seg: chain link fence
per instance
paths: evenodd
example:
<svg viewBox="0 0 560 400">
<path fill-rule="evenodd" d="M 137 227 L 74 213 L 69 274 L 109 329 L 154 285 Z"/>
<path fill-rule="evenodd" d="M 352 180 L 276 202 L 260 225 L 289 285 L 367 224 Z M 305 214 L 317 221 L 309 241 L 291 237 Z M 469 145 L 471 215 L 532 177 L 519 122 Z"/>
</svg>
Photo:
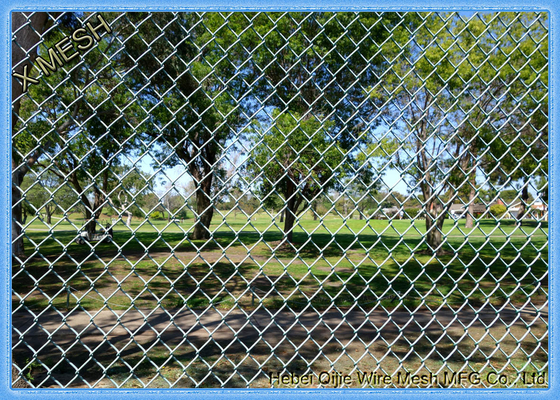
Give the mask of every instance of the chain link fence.
<svg viewBox="0 0 560 400">
<path fill-rule="evenodd" d="M 300 12 L 195 13 L 75 13 L 12 13 L 12 130 L 12 350 L 14 387 L 98 388 L 219 387 L 548 387 L 548 14 L 518 12 L 403 13 Z"/>
</svg>

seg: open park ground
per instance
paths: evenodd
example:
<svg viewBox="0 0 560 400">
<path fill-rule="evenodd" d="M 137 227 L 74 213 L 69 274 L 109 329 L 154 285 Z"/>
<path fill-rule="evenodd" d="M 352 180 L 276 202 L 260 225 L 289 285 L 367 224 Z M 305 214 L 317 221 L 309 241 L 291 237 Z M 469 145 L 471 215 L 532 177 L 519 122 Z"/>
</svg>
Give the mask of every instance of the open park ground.
<svg viewBox="0 0 560 400">
<path fill-rule="evenodd" d="M 114 227 L 113 243 L 75 244 L 79 218 L 55 219 L 50 227 L 37 220 L 26 228 L 26 259 L 23 266 L 13 265 L 13 291 L 14 355 L 35 385 L 86 387 L 85 381 L 97 387 L 270 387 L 270 374 L 285 370 L 299 375 L 333 370 L 353 377 L 351 387 L 405 386 L 399 380 L 377 385 L 359 382 L 357 371 L 395 376 L 399 372 L 442 374 L 446 371 L 476 371 L 483 375 L 496 371 L 508 376 L 508 383 L 481 381 L 478 386 L 509 387 L 548 386 L 522 380 L 523 374 L 546 374 L 548 358 L 548 251 L 546 222 L 478 220 L 474 229 L 464 230 L 464 220 L 447 220 L 444 226 L 445 254 L 436 257 L 423 252 L 424 220 L 359 220 L 328 216 L 320 220 L 303 217 L 294 231 L 294 244 L 284 243 L 280 224 L 264 213 L 249 218 L 232 214 L 214 217 L 212 240 L 192 242 L 187 235 L 193 222 L 133 221 L 130 228 L 120 223 Z M 445 386 L 477 386 L 472 383 L 454 382 Z M 38 359 L 29 363 L 35 350 Z"/>
</svg>

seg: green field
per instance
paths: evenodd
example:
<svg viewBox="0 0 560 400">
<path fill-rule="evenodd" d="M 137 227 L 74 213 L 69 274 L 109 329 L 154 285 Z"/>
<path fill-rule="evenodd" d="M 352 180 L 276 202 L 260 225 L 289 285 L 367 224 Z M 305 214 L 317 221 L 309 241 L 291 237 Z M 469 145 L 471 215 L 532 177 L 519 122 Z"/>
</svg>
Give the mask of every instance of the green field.
<svg viewBox="0 0 560 400">
<path fill-rule="evenodd" d="M 323 220 L 301 219 L 295 230 L 293 244 L 282 243 L 281 224 L 262 212 L 249 222 L 244 215 L 231 213 L 227 218 L 215 214 L 212 239 L 205 241 L 192 241 L 187 237 L 193 222 L 188 218 L 183 224 L 148 220 L 134 221 L 130 229 L 120 223 L 114 228 L 114 243 L 92 243 L 93 248 L 75 243 L 76 228 L 67 221 L 54 219 L 50 228 L 38 220 L 27 227 L 25 245 L 27 259 L 22 267 L 14 265 L 13 289 L 20 297 L 13 295 L 14 309 L 22 305 L 34 309 L 43 309 L 50 306 L 65 309 L 67 302 L 66 280 L 71 288 L 70 308 L 101 309 L 105 301 L 115 309 L 155 306 L 205 308 L 212 304 L 219 308 L 241 307 L 251 309 L 262 304 L 269 308 L 304 308 L 308 302 L 319 309 L 331 306 L 348 307 L 358 304 L 364 308 L 382 306 L 386 308 L 449 305 L 503 303 L 524 304 L 530 296 L 534 303 L 543 304 L 547 298 L 548 226 L 544 223 L 525 221 L 521 227 L 515 220 L 480 220 L 472 230 L 464 230 L 464 221 L 447 220 L 444 226 L 446 255 L 435 257 L 422 252 L 427 248 L 422 236 L 426 226 L 423 220 L 343 220 L 339 217 L 329 216 Z M 74 226 L 79 227 L 83 222 L 71 215 Z"/>
<path fill-rule="evenodd" d="M 514 221 L 479 220 L 473 230 L 464 230 L 464 221 L 445 221 L 446 255 L 436 257 L 425 254 L 424 221 L 351 220 L 329 217 L 320 222 L 304 217 L 296 228 L 292 245 L 284 243 L 280 224 L 275 225 L 267 215 L 261 213 L 249 223 L 242 214 L 224 219 L 217 215 L 212 226 L 214 233 L 210 241 L 191 241 L 187 236 L 193 220 L 178 224 L 161 221 L 133 221 L 132 231 L 121 223 L 114 228 L 114 243 L 94 243 L 92 247 L 75 243 L 76 229 L 83 221 L 72 215 L 72 224 L 54 218 L 52 228 L 36 221 L 27 227 L 25 245 L 27 258 L 22 265 L 13 265 L 13 310 L 28 309 L 37 314 L 54 308 L 68 316 L 108 308 L 116 311 L 153 310 L 161 306 L 172 313 L 186 306 L 200 314 L 210 306 L 221 312 L 237 308 L 246 312 L 262 310 L 304 311 L 333 309 L 358 311 L 383 310 L 424 314 L 439 307 L 460 312 L 489 303 L 495 306 L 525 305 L 544 306 L 548 297 L 548 227 L 533 221 L 524 221 L 521 227 Z M 511 377 L 518 376 L 518 371 L 548 373 L 546 311 L 530 328 L 520 322 L 510 327 L 498 321 L 488 327 L 455 328 L 442 332 L 406 332 L 392 339 L 390 335 L 371 343 L 355 340 L 342 350 L 339 342 L 326 340 L 320 351 L 309 341 L 297 351 L 286 339 L 272 351 L 262 340 L 252 345 L 251 353 L 237 341 L 216 343 L 195 338 L 176 347 L 150 340 L 126 346 L 127 355 L 118 355 L 113 348 L 99 346 L 94 363 L 80 346 L 74 346 L 61 362 L 57 348 L 44 348 L 26 372 L 35 385 L 59 387 L 49 376 L 75 387 L 86 387 L 76 377 L 75 365 L 85 366 L 79 374 L 100 387 L 194 387 L 194 379 L 204 387 L 218 387 L 230 377 L 234 365 L 239 374 L 227 382 L 226 387 L 246 387 L 246 379 L 256 376 L 251 387 L 270 387 L 266 373 L 286 368 L 293 372 L 335 370 L 349 374 L 356 370 L 393 374 L 399 371 L 473 370 L 482 373 L 499 370 Z M 34 357 L 23 344 L 13 354 L 19 365 L 25 365 Z M 512 386 L 524 387 L 519 381 Z"/>
</svg>

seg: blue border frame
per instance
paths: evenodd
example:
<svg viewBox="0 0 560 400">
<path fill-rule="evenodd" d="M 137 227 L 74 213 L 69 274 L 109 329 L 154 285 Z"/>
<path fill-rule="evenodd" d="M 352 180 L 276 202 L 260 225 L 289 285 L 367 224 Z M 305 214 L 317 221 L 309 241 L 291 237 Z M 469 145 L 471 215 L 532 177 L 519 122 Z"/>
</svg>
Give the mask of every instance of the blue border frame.
<svg viewBox="0 0 560 400">
<path fill-rule="evenodd" d="M 558 354 L 560 359 L 560 348 L 555 332 L 560 326 L 555 314 L 560 308 L 556 302 L 556 282 L 560 277 L 555 261 L 560 254 L 560 248 L 556 248 L 555 232 L 560 231 L 555 212 L 558 207 L 555 200 L 560 193 L 555 181 L 560 168 L 555 161 L 560 158 L 560 150 L 557 143 L 560 138 L 560 118 L 555 117 L 554 110 L 557 88 L 560 84 L 557 72 L 560 67 L 557 53 L 560 49 L 560 3 L 553 0 L 463 0 L 452 3 L 435 0 L 311 0 L 312 5 L 304 6 L 300 0 L 166 0 L 164 7 L 159 0 L 44 0 L 3 0 L 0 4 L 0 53 L 5 57 L 0 63 L 0 98 L 5 99 L 0 105 L 0 154 L 4 154 L 4 160 L 0 159 L 0 211 L 0 249 L 0 260 L 4 266 L 0 268 L 0 282 L 7 283 L 0 292 L 0 336 L 6 339 L 0 347 L 0 399 L 33 399 L 40 396 L 48 400 L 69 396 L 80 399 L 105 398 L 120 395 L 130 398 L 150 400 L 154 396 L 176 399 L 197 398 L 227 398 L 233 400 L 243 400 L 265 396 L 276 396 L 294 400 L 300 397 L 334 399 L 340 397 L 356 399 L 376 397 L 406 399 L 428 398 L 447 400 L 449 396 L 464 399 L 485 398 L 514 399 L 526 397 L 544 399 L 560 399 L 560 368 L 553 355 Z M 545 11 L 549 13 L 550 35 L 549 60 L 549 124 L 553 134 L 549 136 L 549 352 L 549 389 L 157 389 L 11 389 L 11 150 L 11 11 L 46 11 L 50 10 L 64 11 L 129 11 L 138 10 L 161 11 L 214 11 L 283 10 L 304 11 L 323 10 L 342 11 L 346 10 L 391 11 L 459 11 L 475 10 L 496 11 Z"/>
</svg>

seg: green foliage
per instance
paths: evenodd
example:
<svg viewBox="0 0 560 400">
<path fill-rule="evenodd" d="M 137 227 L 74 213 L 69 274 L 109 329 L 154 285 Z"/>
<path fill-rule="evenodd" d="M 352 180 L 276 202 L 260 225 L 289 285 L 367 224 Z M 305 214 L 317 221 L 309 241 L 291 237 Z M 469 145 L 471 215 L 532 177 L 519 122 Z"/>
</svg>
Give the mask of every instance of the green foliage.
<svg viewBox="0 0 560 400">
<path fill-rule="evenodd" d="M 490 207 L 490 213 L 493 217 L 498 218 L 499 218 L 504 214 L 506 213 L 507 209 L 508 208 L 504 205 L 500 204 L 495 204 Z"/>
<path fill-rule="evenodd" d="M 266 99 L 268 105 L 284 111 L 289 110 L 304 115 L 308 112 L 327 116 L 334 125 L 332 129 L 338 136 L 339 145 L 347 150 L 366 137 L 359 135 L 365 131 L 364 124 L 375 123 L 371 117 L 376 107 L 362 88 L 378 81 L 389 61 L 380 54 L 381 46 L 393 32 L 395 27 L 408 21 L 408 17 L 393 13 L 385 13 L 382 17 L 377 13 L 329 12 L 290 12 L 253 15 L 253 29 L 240 39 L 250 54 L 251 65 L 257 78 L 253 93 L 262 100 Z"/>
<path fill-rule="evenodd" d="M 406 218 L 410 218 L 411 219 L 415 218 L 421 214 L 422 213 L 422 209 L 420 208 L 404 208 L 403 210 L 405 219 Z"/>
<path fill-rule="evenodd" d="M 121 32 L 128 39 L 125 44 L 126 51 L 119 56 L 119 63 L 130 70 L 127 76 L 127 85 L 138 92 L 138 102 L 151 111 L 144 131 L 162 147 L 157 154 L 158 161 L 170 166 L 177 165 L 181 160 L 188 163 L 190 172 L 196 180 L 215 162 L 225 142 L 235 134 L 237 129 L 246 123 L 247 104 L 241 101 L 249 89 L 247 82 L 249 71 L 245 69 L 238 70 L 247 60 L 236 37 L 227 27 L 240 32 L 249 22 L 240 14 L 234 14 L 224 28 L 224 19 L 221 13 L 210 13 L 202 15 L 191 13 L 153 13 L 146 22 L 146 13 L 135 13 L 130 16 L 132 22 L 143 22 L 136 26 L 131 26 L 128 21 L 123 21 Z M 165 26 L 165 36 L 163 36 L 157 26 Z M 174 153 L 170 145 L 177 146 Z"/>
<path fill-rule="evenodd" d="M 528 177 L 540 185 L 539 195 L 546 199 L 548 123 L 548 19 L 545 13 L 482 13 L 467 19 L 456 13 L 316 13 L 177 13 L 132 13 L 117 19 L 117 13 L 102 13 L 115 32 L 102 38 L 90 52 L 30 87 L 28 96 L 23 98 L 13 141 L 14 162 L 21 164 L 31 151 L 40 151 L 35 174 L 46 168 L 65 179 L 81 197 L 86 209 L 105 202 L 104 193 L 113 193 L 111 199 L 120 213 L 119 185 L 137 199 L 130 211 L 141 217 L 141 210 L 154 210 L 147 193 L 153 191 L 153 182 L 125 161 L 128 156 L 152 153 L 161 167 L 185 164 L 199 192 L 204 190 L 218 202 L 228 198 L 222 165 L 224 149 L 235 152 L 237 144 L 248 136 L 257 147 L 250 151 L 247 173 L 258 180 L 246 187 L 256 187 L 266 206 L 278 211 L 295 192 L 300 213 L 311 200 L 338 186 L 342 178 L 354 179 L 352 186 L 345 189 L 351 199 L 360 199 L 358 210 L 375 209 L 382 166 L 397 167 L 432 206 L 457 197 L 468 201 L 470 184 L 476 187 L 476 171 L 484 171 L 494 183 L 524 186 L 522 198 L 527 202 Z M 38 55 L 69 34 L 91 13 L 65 14 L 46 35 Z M 178 211 L 181 205 L 172 195 L 157 211 Z M 260 206 L 249 195 L 239 206 L 247 210 Z M 28 200 L 45 195 L 36 188 L 30 191 Z M 203 190 L 201 180 L 213 181 Z"/>
<path fill-rule="evenodd" d="M 406 174 L 411 186 L 417 188 L 426 200 L 425 208 L 430 215 L 426 217 L 426 226 L 440 225 L 447 214 L 441 205 L 453 203 L 456 196 L 470 201 L 471 187 L 477 189 L 476 174 L 482 170 L 489 176 L 491 181 L 510 185 L 517 180 L 523 180 L 523 200 L 528 198 L 529 176 L 547 175 L 547 101 L 548 79 L 546 66 L 548 57 L 547 38 L 547 17 L 545 13 L 501 13 L 498 19 L 494 13 L 482 13 L 466 19 L 455 13 L 419 13 L 410 23 L 396 28 L 391 41 L 384 44 L 382 52 L 389 59 L 393 60 L 380 82 L 368 87 L 370 98 L 377 104 L 389 134 L 400 147 L 389 161 L 402 173 Z M 436 249 L 442 241 L 439 235 L 428 235 L 430 246 Z M 414 30 L 412 41 L 410 34 Z"/>
<path fill-rule="evenodd" d="M 34 369 L 38 369 L 42 367 L 42 364 L 35 357 L 31 363 L 30 362 L 29 358 L 26 358 L 25 364 L 29 364 L 27 371 L 25 372 L 25 376 L 28 381 L 33 382 L 34 378 L 32 374 Z"/>
<path fill-rule="evenodd" d="M 131 212 L 134 217 L 141 218 L 145 218 L 145 214 L 142 209 L 135 204 L 133 204 L 129 207 L 129 211 Z"/>
<path fill-rule="evenodd" d="M 495 39 L 488 38 L 482 47 L 490 53 L 486 62 L 479 61 L 481 73 L 485 74 L 484 82 L 480 82 L 480 92 L 489 97 L 500 98 L 499 106 L 481 116 L 481 120 L 488 121 L 480 125 L 481 136 L 486 143 L 482 145 L 484 149 L 484 166 L 493 181 L 504 184 L 520 180 L 522 186 L 527 186 L 529 177 L 542 177 L 548 174 L 548 44 L 548 18 L 546 13 L 511 13 L 500 13 L 500 18 L 492 18 L 491 14 L 485 20 L 490 27 L 485 37 L 492 35 Z M 499 50 L 491 48 L 500 39 Z M 525 188 L 523 196 L 527 202 L 528 192 Z M 489 101 L 489 107 L 494 107 L 495 101 Z M 495 168 L 496 160 L 499 160 L 500 168 Z"/>
<path fill-rule="evenodd" d="M 513 205 L 521 201 L 521 198 L 522 194 L 520 191 L 511 189 L 513 190 L 503 190 L 499 192 L 499 197 L 505 204 L 509 205 Z M 534 200 L 533 196 L 529 194 L 529 196 L 526 201 L 530 203 Z"/>
<path fill-rule="evenodd" d="M 337 178 L 344 176 L 345 170 L 343 163 L 345 153 L 330 135 L 333 124 L 328 121 L 322 121 L 313 116 L 302 118 L 297 112 L 280 114 L 277 110 L 273 112 L 274 123 L 267 130 L 255 121 L 253 140 L 254 146 L 251 152 L 247 168 L 251 177 L 260 179 L 260 188 L 259 192 L 263 198 L 267 198 L 275 191 L 282 194 L 285 199 L 290 199 L 295 192 L 297 205 L 306 204 L 321 192 L 325 192 L 337 183 Z M 295 207 L 294 212 L 300 212 L 304 208 Z"/>
<path fill-rule="evenodd" d="M 164 216 L 162 212 L 158 211 L 155 211 L 151 213 L 150 212 L 149 217 L 150 219 L 159 220 L 165 219 L 164 218 Z"/>
<path fill-rule="evenodd" d="M 176 217 L 181 219 L 185 219 L 189 218 L 188 215 L 187 209 L 186 208 L 182 208 L 181 210 L 176 213 Z"/>
<path fill-rule="evenodd" d="M 24 193 L 22 196 L 24 199 L 23 203 L 24 213 L 28 215 L 45 214 L 61 214 L 70 209 L 78 203 L 78 196 L 70 185 L 64 183 L 54 175 L 44 172 L 40 177 L 33 177 L 29 175 L 25 177 L 20 187 Z"/>
<path fill-rule="evenodd" d="M 112 62 L 120 51 L 116 36 L 118 32 L 118 23 L 114 34 L 106 34 L 88 51 L 48 76 L 42 75 L 38 84 L 30 86 L 27 97 L 22 98 L 13 149 L 14 160 L 19 163 L 27 162 L 36 175 L 46 173 L 55 175 L 76 193 L 83 205 L 82 209 L 86 218 L 98 218 L 107 199 L 107 195 L 120 183 L 119 169 L 126 158 L 118 155 L 131 156 L 139 150 L 139 134 L 143 130 L 141 122 L 147 118 L 147 112 L 135 100 L 135 95 L 123 84 L 121 75 L 115 72 Z M 46 56 L 48 48 L 52 48 L 61 38 L 71 36 L 74 29 L 81 24 L 78 19 L 88 17 L 92 13 L 74 14 L 68 13 L 58 21 L 56 29 L 49 30 L 44 36 L 38 52 L 40 56 Z M 105 14 L 106 20 L 112 21 L 114 14 Z M 95 230 L 95 222 L 88 226 L 89 231 Z"/>
</svg>

